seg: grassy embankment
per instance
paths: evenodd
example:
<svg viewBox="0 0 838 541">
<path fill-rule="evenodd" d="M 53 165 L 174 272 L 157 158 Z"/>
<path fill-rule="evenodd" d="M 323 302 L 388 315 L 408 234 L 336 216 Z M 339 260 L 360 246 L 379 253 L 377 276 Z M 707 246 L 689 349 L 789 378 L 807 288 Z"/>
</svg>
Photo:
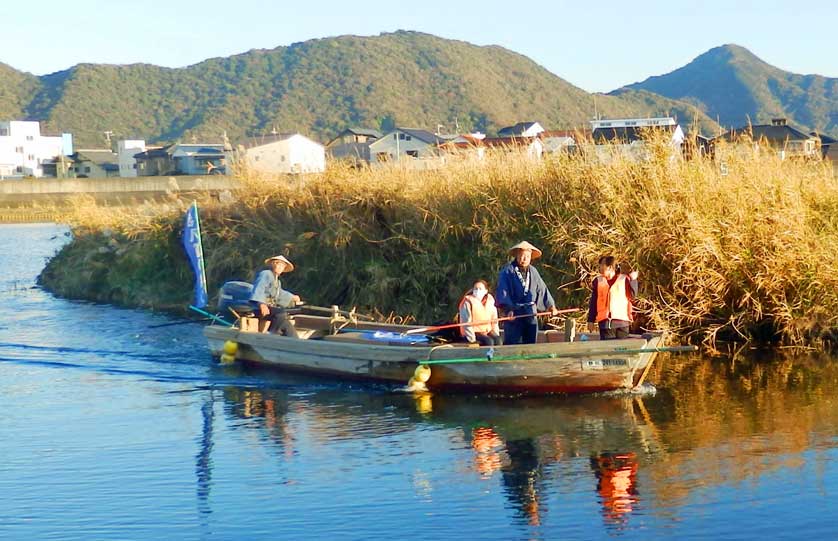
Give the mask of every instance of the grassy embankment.
<svg viewBox="0 0 838 541">
<path fill-rule="evenodd" d="M 299 266 L 283 280 L 287 287 L 317 305 L 337 304 L 413 316 L 423 322 L 451 318 L 461 293 L 479 276 L 493 281 L 510 245 L 527 238 L 545 251 L 537 264 L 561 307 L 585 306 L 592 269 L 601 253 L 615 253 L 626 269 L 640 270 L 642 323 L 655 327 L 667 326 L 682 335 L 702 337 L 737 336 L 795 344 L 821 345 L 834 340 L 838 305 L 838 278 L 829 263 L 838 246 L 838 187 L 830 169 L 822 164 L 798 162 L 748 152 L 726 158 L 726 175 L 713 160 L 673 161 L 666 144 L 652 141 L 648 146 L 651 159 L 640 162 L 614 157 L 606 164 L 589 152 L 532 163 L 516 155 L 495 156 L 481 164 L 461 162 L 436 171 L 416 172 L 393 169 L 360 172 L 338 168 L 307 179 L 303 185 L 245 174 L 234 202 L 205 204 L 201 213 L 210 293 L 228 279 L 250 279 L 264 257 L 282 252 Z M 74 241 L 52 260 L 41 276 L 42 283 L 60 295 L 160 309 L 181 309 L 189 301 L 192 279 L 177 238 L 186 201 L 116 212 L 81 200 L 66 218 L 73 225 Z"/>
</svg>

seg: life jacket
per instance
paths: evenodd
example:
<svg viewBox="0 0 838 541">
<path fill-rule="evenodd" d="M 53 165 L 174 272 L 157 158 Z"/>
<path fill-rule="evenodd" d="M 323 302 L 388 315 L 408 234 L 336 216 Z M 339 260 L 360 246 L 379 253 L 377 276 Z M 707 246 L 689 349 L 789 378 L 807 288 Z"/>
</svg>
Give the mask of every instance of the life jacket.
<svg viewBox="0 0 838 541">
<path fill-rule="evenodd" d="M 632 308 L 628 293 L 626 288 L 627 276 L 623 274 L 619 274 L 610 286 L 608 280 L 603 276 L 598 276 L 595 280 L 595 285 L 597 296 L 596 323 L 606 320 L 613 319 L 627 321 L 633 321 L 632 314 Z"/>
<path fill-rule="evenodd" d="M 459 304 L 458 311 L 462 309 L 465 303 L 469 303 L 472 322 L 483 321 L 490 321 L 496 318 L 497 313 L 494 307 L 495 301 L 491 294 L 487 293 L 484 298 L 485 303 L 479 300 L 471 294 L 465 295 Z M 470 325 L 469 328 L 476 333 L 491 333 L 495 324 L 490 322 L 477 325 Z M 465 327 L 460 327 L 460 332 L 461 336 L 465 337 Z"/>
</svg>

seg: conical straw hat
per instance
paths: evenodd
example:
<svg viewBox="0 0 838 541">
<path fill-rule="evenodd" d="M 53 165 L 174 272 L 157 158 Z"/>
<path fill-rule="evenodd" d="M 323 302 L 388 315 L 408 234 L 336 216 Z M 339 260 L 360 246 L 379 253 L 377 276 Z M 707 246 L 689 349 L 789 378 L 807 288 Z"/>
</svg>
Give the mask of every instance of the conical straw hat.
<svg viewBox="0 0 838 541">
<path fill-rule="evenodd" d="M 526 241 L 522 241 L 509 249 L 509 254 L 513 256 L 515 255 L 515 251 L 519 249 L 532 250 L 532 259 L 536 259 L 542 256 L 542 251 L 530 243 Z"/>
<path fill-rule="evenodd" d="M 285 272 L 290 272 L 294 270 L 294 265 L 285 257 L 281 255 L 273 256 L 268 258 L 263 261 L 267 265 L 273 260 L 278 260 L 283 262 L 286 266 Z"/>
</svg>

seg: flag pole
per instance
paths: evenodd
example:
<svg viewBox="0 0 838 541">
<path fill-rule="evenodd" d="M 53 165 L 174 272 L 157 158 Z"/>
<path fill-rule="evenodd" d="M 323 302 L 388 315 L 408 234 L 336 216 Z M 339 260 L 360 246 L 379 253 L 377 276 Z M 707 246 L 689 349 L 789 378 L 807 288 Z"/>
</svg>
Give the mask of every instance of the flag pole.
<svg viewBox="0 0 838 541">
<path fill-rule="evenodd" d="M 201 267 L 201 278 L 204 291 L 208 293 L 206 278 L 206 271 L 202 240 L 202 234 L 198 209 L 197 201 L 193 199 L 193 205 L 195 209 L 196 226 L 198 234 L 198 245 L 200 257 L 199 258 L 199 263 Z"/>
</svg>

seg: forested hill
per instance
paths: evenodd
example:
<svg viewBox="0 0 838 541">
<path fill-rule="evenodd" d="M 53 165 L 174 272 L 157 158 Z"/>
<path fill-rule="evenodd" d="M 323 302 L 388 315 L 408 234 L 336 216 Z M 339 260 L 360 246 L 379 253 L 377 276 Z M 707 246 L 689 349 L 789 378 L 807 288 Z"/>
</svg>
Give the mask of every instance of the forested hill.
<svg viewBox="0 0 838 541">
<path fill-rule="evenodd" d="M 723 126 L 741 126 L 751 122 L 755 124 L 770 122 L 771 118 L 784 117 L 791 124 L 809 131 L 816 131 L 838 135 L 838 78 L 830 78 L 818 75 L 800 75 L 781 70 L 765 62 L 743 47 L 735 45 L 725 45 L 710 50 L 683 67 L 664 75 L 649 78 L 642 82 L 630 85 L 611 94 L 619 97 L 624 90 L 645 90 L 674 99 L 687 101 L 694 104 L 713 119 L 717 118 Z"/>
<path fill-rule="evenodd" d="M 141 138 L 155 142 L 198 139 L 218 141 L 225 130 L 231 140 L 272 131 L 299 131 L 325 142 L 338 131 L 349 126 L 384 128 L 394 124 L 435 129 L 440 123 L 453 132 L 457 121 L 461 130 L 472 129 L 493 133 L 501 126 L 524 120 L 537 120 L 550 129 L 583 127 L 594 114 L 594 97 L 543 68 L 526 57 L 498 46 L 479 46 L 415 32 L 401 31 L 372 37 L 345 36 L 313 40 L 270 50 L 254 50 L 230 57 L 210 59 L 185 68 L 173 69 L 144 64 L 118 65 L 79 64 L 65 71 L 37 77 L 0 64 L 0 118 L 23 118 L 45 121 L 48 131 L 71 131 L 78 147 L 104 145 L 103 131 L 113 131 L 116 138 Z M 596 95 L 596 108 L 602 117 L 673 114 L 686 124 L 695 117 L 695 107 L 643 91 L 630 91 L 617 96 Z M 712 131 L 714 124 L 707 116 L 698 115 L 702 128 Z"/>
</svg>

